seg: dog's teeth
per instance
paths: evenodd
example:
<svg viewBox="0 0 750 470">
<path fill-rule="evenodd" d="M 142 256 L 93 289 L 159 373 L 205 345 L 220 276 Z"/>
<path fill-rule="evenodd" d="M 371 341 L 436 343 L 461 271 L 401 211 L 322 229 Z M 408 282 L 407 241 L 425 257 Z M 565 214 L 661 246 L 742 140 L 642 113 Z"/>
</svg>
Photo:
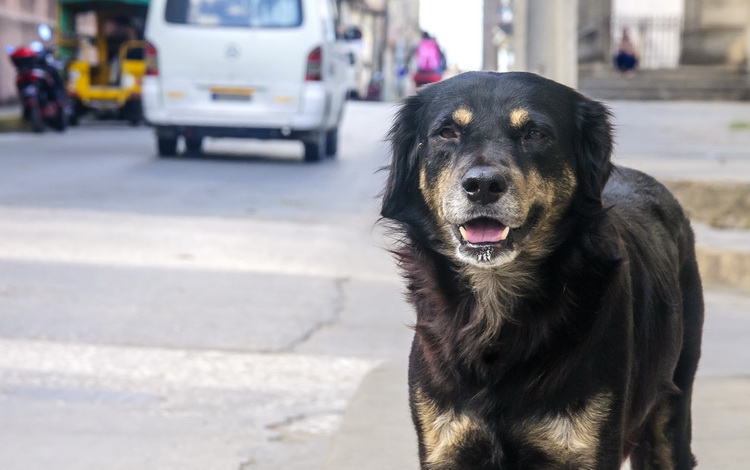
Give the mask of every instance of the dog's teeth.
<svg viewBox="0 0 750 470">
<path fill-rule="evenodd" d="M 507 237 L 509 233 L 510 229 L 510 227 L 506 226 L 502 233 L 502 234 L 500 239 L 504 241 Z"/>
<path fill-rule="evenodd" d="M 466 230 L 464 226 L 459 226 L 459 231 L 464 240 L 467 238 L 467 234 Z"/>
</svg>

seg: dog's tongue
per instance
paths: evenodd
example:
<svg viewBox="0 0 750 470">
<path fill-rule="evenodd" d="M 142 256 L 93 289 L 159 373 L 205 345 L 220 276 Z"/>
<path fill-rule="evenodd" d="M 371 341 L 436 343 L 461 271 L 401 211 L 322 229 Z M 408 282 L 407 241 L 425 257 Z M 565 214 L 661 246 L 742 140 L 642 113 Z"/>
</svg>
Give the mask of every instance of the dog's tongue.
<svg viewBox="0 0 750 470">
<path fill-rule="evenodd" d="M 461 231 L 466 241 L 473 244 L 486 243 L 497 243 L 506 239 L 509 231 L 509 228 L 492 219 L 486 218 L 482 218 L 472 220 L 464 224 Z"/>
</svg>

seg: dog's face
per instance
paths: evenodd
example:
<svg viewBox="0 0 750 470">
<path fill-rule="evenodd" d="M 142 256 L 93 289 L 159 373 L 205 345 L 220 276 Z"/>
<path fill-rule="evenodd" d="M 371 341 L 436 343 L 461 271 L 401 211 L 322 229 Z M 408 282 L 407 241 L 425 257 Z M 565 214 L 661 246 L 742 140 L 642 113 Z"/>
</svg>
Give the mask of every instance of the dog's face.
<svg viewBox="0 0 750 470">
<path fill-rule="evenodd" d="M 383 201 L 383 216 L 406 224 L 414 232 L 460 263 L 481 267 L 501 266 L 524 253 L 542 256 L 554 241 L 554 233 L 574 201 L 581 206 L 601 206 L 600 196 L 610 170 L 611 132 L 606 108 L 569 88 L 527 72 L 503 74 L 472 72 L 429 86 L 406 100 L 396 118 L 390 134 L 393 147 L 393 158 Z"/>
</svg>

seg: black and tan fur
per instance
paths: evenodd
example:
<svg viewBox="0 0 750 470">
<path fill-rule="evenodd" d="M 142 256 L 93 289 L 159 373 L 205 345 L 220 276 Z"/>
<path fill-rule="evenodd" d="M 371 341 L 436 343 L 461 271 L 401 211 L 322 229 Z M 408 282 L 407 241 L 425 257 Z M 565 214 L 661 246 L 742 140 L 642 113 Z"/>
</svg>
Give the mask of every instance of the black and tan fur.
<svg viewBox="0 0 750 470">
<path fill-rule="evenodd" d="M 608 109 L 556 82 L 528 73 L 475 73 L 466 74 L 426 87 L 404 101 L 390 131 L 393 155 L 382 203 L 382 217 L 392 223 L 400 240 L 394 250 L 407 282 L 409 297 L 417 313 L 409 376 L 411 411 L 418 436 L 421 465 L 424 470 L 618 469 L 628 457 L 634 469 L 685 470 L 696 466 L 691 451 L 690 395 L 700 353 L 703 306 L 692 231 L 680 206 L 664 187 L 644 173 L 611 165 L 612 141 Z"/>
</svg>

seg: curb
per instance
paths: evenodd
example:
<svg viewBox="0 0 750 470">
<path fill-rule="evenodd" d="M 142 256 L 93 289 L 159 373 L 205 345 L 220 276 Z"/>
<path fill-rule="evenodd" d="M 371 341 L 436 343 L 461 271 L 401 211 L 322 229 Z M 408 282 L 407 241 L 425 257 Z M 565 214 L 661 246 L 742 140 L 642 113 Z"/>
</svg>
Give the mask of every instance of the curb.
<svg viewBox="0 0 750 470">
<path fill-rule="evenodd" d="M 740 183 L 721 181 L 663 180 L 663 184 L 670 190 L 681 203 L 693 221 L 701 221 L 718 228 L 731 228 L 750 229 L 750 183 Z"/>
<path fill-rule="evenodd" d="M 750 293 L 750 253 L 744 252 L 724 251 L 702 247 L 697 247 L 696 254 L 698 260 L 699 270 L 705 287 L 726 287 Z"/>
<path fill-rule="evenodd" d="M 662 183 L 674 194 L 690 217 L 696 238 L 696 255 L 703 283 L 707 286 L 724 286 L 750 293 L 750 183 L 717 181 L 665 180 Z"/>
<path fill-rule="evenodd" d="M 341 425 L 334 439 L 324 470 L 381 470 L 386 469 L 417 470 L 419 466 L 416 435 L 410 417 L 408 402 L 407 377 L 407 367 L 405 363 L 387 362 L 368 373 L 363 380 L 348 407 Z"/>
<path fill-rule="evenodd" d="M 693 222 L 692 226 L 696 237 L 696 255 L 702 280 L 705 286 L 720 287 L 727 287 L 750 293 L 750 230 L 715 228 L 699 222 Z"/>
</svg>

